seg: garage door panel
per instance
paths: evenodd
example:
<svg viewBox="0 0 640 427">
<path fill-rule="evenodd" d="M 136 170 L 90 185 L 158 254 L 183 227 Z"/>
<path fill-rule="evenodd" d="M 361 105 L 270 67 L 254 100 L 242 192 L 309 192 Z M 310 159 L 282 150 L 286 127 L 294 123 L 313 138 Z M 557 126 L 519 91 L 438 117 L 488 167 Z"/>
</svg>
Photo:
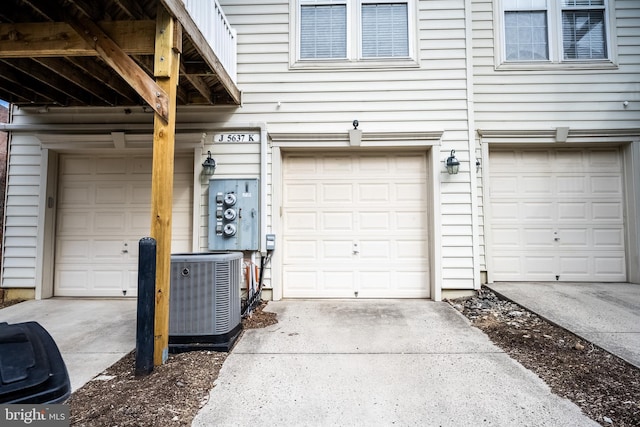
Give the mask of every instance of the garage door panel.
<svg viewBox="0 0 640 427">
<path fill-rule="evenodd" d="M 356 200 L 360 203 L 375 203 L 388 202 L 391 197 L 391 189 L 389 183 L 373 183 L 371 184 L 361 184 L 357 186 L 357 195 Z"/>
<path fill-rule="evenodd" d="M 57 255 L 59 259 L 65 262 L 86 262 L 91 256 L 89 242 L 85 239 L 80 240 L 76 239 L 67 238 L 65 239 L 60 239 L 57 248 Z"/>
<path fill-rule="evenodd" d="M 596 176 L 591 178 L 590 183 L 591 187 L 591 191 L 595 194 L 600 194 L 607 195 L 610 197 L 614 197 L 622 195 L 622 182 L 619 176 Z"/>
<path fill-rule="evenodd" d="M 127 170 L 127 162 L 123 162 L 121 157 L 102 157 L 99 162 L 96 162 L 96 173 L 100 175 L 122 175 L 126 174 Z"/>
<path fill-rule="evenodd" d="M 589 203 L 585 202 L 559 202 L 557 207 L 558 217 L 559 222 L 567 221 L 575 223 L 576 222 L 583 222 L 591 218 L 589 214 Z"/>
<path fill-rule="evenodd" d="M 353 253 L 353 239 L 347 240 L 324 240 L 320 242 L 322 250 L 320 255 L 320 259 L 331 260 L 335 262 L 348 262 Z"/>
<path fill-rule="evenodd" d="M 514 177 L 500 176 L 496 175 L 495 177 L 492 177 L 491 184 L 490 194 L 492 197 L 507 196 L 514 196 L 519 193 L 518 188 L 518 184 L 517 179 L 513 178 Z"/>
<path fill-rule="evenodd" d="M 588 178 L 584 176 L 560 176 L 555 178 L 556 184 L 556 188 L 557 194 L 562 195 L 568 197 L 585 197 L 588 193 Z"/>
<path fill-rule="evenodd" d="M 101 232 L 116 232 L 120 233 L 126 226 L 126 217 L 127 215 L 123 212 L 96 212 L 93 214 L 94 220 L 94 230 Z"/>
<path fill-rule="evenodd" d="M 361 239 L 358 244 L 359 251 L 358 258 L 360 262 L 375 261 L 388 262 L 392 255 L 391 244 L 393 243 L 388 240 L 367 240 Z"/>
<path fill-rule="evenodd" d="M 358 217 L 359 219 L 359 231 L 372 231 L 389 230 L 391 226 L 391 218 L 392 214 L 389 212 L 365 211 L 361 211 Z"/>
<path fill-rule="evenodd" d="M 576 256 L 574 255 L 570 256 L 566 255 L 559 257 L 560 264 L 560 268 L 563 274 L 582 275 L 588 276 L 590 272 L 589 263 L 591 258 L 587 256 Z"/>
<path fill-rule="evenodd" d="M 554 212 L 553 203 L 549 202 L 524 202 L 519 210 L 519 220 L 529 221 L 534 222 L 540 222 L 549 221 L 554 219 Z"/>
<path fill-rule="evenodd" d="M 546 248 L 554 248 L 554 231 L 548 228 L 534 227 L 528 227 L 520 230 L 522 238 L 517 240 L 514 247 L 519 247 L 522 242 L 525 247 L 533 247 L 537 249 Z"/>
<path fill-rule="evenodd" d="M 625 268 L 624 250 L 623 183 L 620 173 L 621 168 L 611 168 L 615 164 L 621 164 L 618 148 L 609 150 L 589 149 L 568 149 L 510 150 L 490 152 L 491 220 L 493 280 L 528 281 L 532 280 L 589 281 L 623 281 Z M 506 189 L 509 181 L 518 182 L 517 195 L 507 191 L 493 191 L 494 186 Z M 512 159 L 516 162 L 509 168 L 504 159 Z M 597 267 L 600 259 L 606 260 L 600 263 L 603 267 Z"/>
<path fill-rule="evenodd" d="M 597 228 L 593 230 L 593 244 L 594 248 L 599 249 L 604 249 L 608 248 L 620 250 L 624 250 L 624 230 L 621 228 Z"/>
<path fill-rule="evenodd" d="M 498 218 L 503 222 L 515 222 L 519 221 L 520 217 L 519 211 L 519 207 L 518 203 L 514 202 L 495 202 L 492 204 L 493 208 L 493 217 Z"/>
<path fill-rule="evenodd" d="M 299 155 L 286 156 L 283 165 L 283 213 L 285 250 L 283 258 L 283 285 L 285 297 L 354 297 L 357 291 L 362 298 L 368 283 L 375 288 L 377 296 L 426 296 L 429 289 L 428 279 L 409 287 L 413 292 L 406 290 L 399 295 L 395 276 L 389 272 L 396 272 L 396 264 L 407 262 L 418 265 L 417 275 L 428 277 L 426 192 L 426 160 L 424 156 L 372 155 L 347 154 L 343 155 L 321 154 L 313 157 L 314 168 L 301 169 L 299 165 L 312 163 L 300 159 Z M 296 280 L 313 280 L 313 284 L 296 284 Z M 302 192 L 300 182 L 304 182 L 307 189 Z M 312 279 L 311 271 L 317 272 Z"/>
<path fill-rule="evenodd" d="M 391 214 L 395 216 L 394 226 L 395 232 L 402 232 L 403 235 L 415 233 L 418 235 L 423 235 L 427 232 L 428 226 L 426 222 L 426 213 L 423 211 L 404 211 L 400 212 L 395 212 Z"/>
<path fill-rule="evenodd" d="M 58 195 L 54 276 L 54 293 L 59 296 L 122 296 L 126 290 L 126 296 L 136 296 L 137 285 L 131 290 L 132 277 L 137 275 L 138 239 L 148 235 L 150 228 L 151 159 L 147 156 L 110 156 L 102 157 L 78 155 L 61 155 L 59 164 Z M 192 160 L 179 157 L 176 161 L 174 185 L 174 194 L 183 195 L 174 199 L 172 252 L 183 252 L 191 250 L 191 187 L 193 179 Z"/>
<path fill-rule="evenodd" d="M 63 232 L 72 235 L 72 234 L 85 235 L 91 227 L 93 222 L 93 215 L 89 212 L 67 212 L 65 215 L 58 219 L 58 232 Z"/>
<path fill-rule="evenodd" d="M 625 276 L 625 265 L 623 261 L 621 252 L 618 256 L 605 257 L 599 256 L 595 256 L 593 265 L 595 269 L 595 273 L 597 277 L 606 277 L 612 275 L 620 278 L 617 280 L 623 281 Z"/>
<path fill-rule="evenodd" d="M 339 211 L 337 212 L 325 212 L 321 214 L 322 221 L 321 219 L 322 228 L 326 230 L 332 230 L 345 232 L 349 232 L 353 231 L 354 227 L 354 216 L 352 212 L 343 212 Z M 318 228 L 314 227 L 315 231 Z"/>
<path fill-rule="evenodd" d="M 151 193 L 149 190 L 149 184 L 145 182 L 134 182 L 130 184 L 131 197 L 130 201 L 132 205 L 146 206 L 150 206 L 151 200 Z"/>
<path fill-rule="evenodd" d="M 314 259 L 318 257 L 317 242 L 315 241 L 301 241 L 289 240 L 284 243 L 284 256 L 292 261 L 296 261 Z"/>
<path fill-rule="evenodd" d="M 521 193 L 523 192 L 531 196 L 549 196 L 553 194 L 553 189 L 555 185 L 554 181 L 551 177 L 543 176 L 523 176 L 519 182 L 519 187 L 518 192 Z"/>
<path fill-rule="evenodd" d="M 622 203 L 616 202 L 595 202 L 591 204 L 592 219 L 596 221 L 611 221 L 620 222 L 623 217 L 623 208 Z"/>
<path fill-rule="evenodd" d="M 591 230 L 585 229 L 569 229 L 558 227 L 558 234 L 559 238 L 558 243 L 559 250 L 566 249 L 588 249 L 591 245 L 590 241 L 589 236 Z"/>
<path fill-rule="evenodd" d="M 319 222 L 317 217 L 318 215 L 316 212 L 292 211 L 286 213 L 286 220 L 289 226 L 292 231 L 307 231 L 316 230 Z"/>
<path fill-rule="evenodd" d="M 321 197 L 320 200 L 323 203 L 332 204 L 340 206 L 344 206 L 346 204 L 352 204 L 354 200 L 353 191 L 353 187 L 350 185 L 323 183 L 320 187 L 321 191 L 320 192 Z"/>
<path fill-rule="evenodd" d="M 107 292 L 116 291 L 128 288 L 123 285 L 123 273 L 121 267 L 117 264 L 112 266 L 108 266 L 93 269 L 93 274 L 92 281 L 94 290 L 97 291 L 103 290 Z"/>
<path fill-rule="evenodd" d="M 123 204 L 126 200 L 126 194 L 127 188 L 121 184 L 96 184 L 95 193 L 95 203 L 99 205 L 100 204 L 105 204 L 109 205 L 116 204 Z"/>
<path fill-rule="evenodd" d="M 399 259 L 415 262 L 426 262 L 428 249 L 424 240 L 412 239 L 405 239 L 399 238 L 395 240 L 395 256 Z"/>
</svg>

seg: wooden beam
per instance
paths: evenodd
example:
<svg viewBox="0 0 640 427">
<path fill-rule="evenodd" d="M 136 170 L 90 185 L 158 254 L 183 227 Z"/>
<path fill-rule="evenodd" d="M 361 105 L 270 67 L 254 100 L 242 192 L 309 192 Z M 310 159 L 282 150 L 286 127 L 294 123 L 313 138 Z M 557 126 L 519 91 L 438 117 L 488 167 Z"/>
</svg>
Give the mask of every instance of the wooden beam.
<svg viewBox="0 0 640 427">
<path fill-rule="evenodd" d="M 68 100 L 65 95 L 58 91 L 53 89 L 49 86 L 43 84 L 39 81 L 16 68 L 6 60 L 0 60 L 0 75 L 4 80 L 11 81 L 15 86 L 15 90 L 20 92 L 21 96 L 25 96 L 36 104 L 40 102 L 50 104 L 52 103 L 63 106 L 68 104 Z"/>
<path fill-rule="evenodd" d="M 95 48 L 95 42 L 87 39 L 73 29 L 68 23 L 62 22 L 42 23 L 0 24 L 0 58 L 39 57 L 80 56 L 97 56 L 98 54 Z M 97 24 L 107 36 L 127 54 L 136 55 L 150 55 L 154 53 L 155 33 L 155 23 L 152 19 L 141 21 L 102 21 Z"/>
<path fill-rule="evenodd" d="M 201 77 L 189 75 L 185 73 L 184 65 L 181 65 L 180 71 L 183 76 L 190 82 L 202 97 L 210 104 L 215 104 L 215 100 L 212 94 L 211 88 L 204 81 Z"/>
<path fill-rule="evenodd" d="M 241 105 L 241 92 L 229 75 L 210 45 L 210 42 L 205 39 L 200 30 L 187 11 L 183 0 L 160 0 L 171 14 L 181 23 L 187 36 L 191 39 L 195 48 L 205 60 L 212 69 L 236 105 Z"/>
<path fill-rule="evenodd" d="M 53 72 L 34 60 L 26 59 L 12 59 L 6 62 L 26 75 L 38 81 L 43 85 L 49 86 L 52 89 L 60 92 L 70 99 L 73 99 L 81 103 L 90 103 L 92 99 L 91 95 L 61 76 L 58 72 Z"/>
<path fill-rule="evenodd" d="M 169 94 L 169 101 L 168 121 L 158 114 L 154 114 L 154 127 L 151 202 L 152 206 L 151 235 L 157 242 L 156 265 L 156 287 L 154 337 L 154 366 L 162 365 L 168 358 L 171 246 L 172 235 L 173 179 L 174 169 L 176 98 L 179 75 L 180 54 L 174 43 L 174 34 L 176 27 L 174 20 L 163 7 L 159 4 L 157 18 L 155 63 L 158 71 L 157 83 Z"/>
<path fill-rule="evenodd" d="M 108 86 L 97 81 L 94 78 L 87 75 L 70 63 L 60 58 L 39 58 L 37 57 L 32 60 L 38 63 L 49 70 L 54 75 L 66 80 L 71 83 L 71 86 L 76 86 L 92 95 L 93 99 L 102 101 L 105 105 L 112 106 L 116 105 L 117 99 L 117 95 L 110 90 L 105 90 Z M 95 104 L 92 100 L 91 104 Z M 99 102 L 95 102 L 97 105 Z"/>
<path fill-rule="evenodd" d="M 96 24 L 87 18 L 81 17 L 74 17 L 70 15 L 68 18 L 69 24 L 73 27 L 75 31 L 83 37 L 87 43 L 93 44 L 94 48 L 102 59 L 131 85 L 142 98 L 147 102 L 150 107 L 166 121 L 170 120 L 168 111 L 169 99 L 167 92 L 162 88 L 150 77 Z"/>
<path fill-rule="evenodd" d="M 123 98 L 119 104 L 127 103 L 134 105 L 139 102 L 139 96 L 132 87 L 127 84 L 115 74 L 107 67 L 103 67 L 93 60 L 82 57 L 67 57 L 65 59 L 76 67 L 82 70 L 118 94 Z"/>
</svg>

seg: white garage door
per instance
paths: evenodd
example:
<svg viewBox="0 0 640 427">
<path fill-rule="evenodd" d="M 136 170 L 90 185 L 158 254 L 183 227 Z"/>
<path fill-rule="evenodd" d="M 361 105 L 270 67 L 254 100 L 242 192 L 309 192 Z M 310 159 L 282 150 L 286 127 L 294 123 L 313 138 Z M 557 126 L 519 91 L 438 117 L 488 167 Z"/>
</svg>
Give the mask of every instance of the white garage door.
<svg viewBox="0 0 640 427">
<path fill-rule="evenodd" d="M 490 194 L 492 227 L 493 280 L 499 281 L 624 281 L 626 277 L 624 244 L 623 189 L 621 154 L 617 148 L 604 149 L 535 149 L 490 151 Z"/>
<path fill-rule="evenodd" d="M 293 154 L 286 156 L 283 163 L 283 218 L 284 226 L 283 297 L 327 297 L 354 298 L 429 297 L 427 174 L 426 156 L 420 153 L 367 155 L 363 154 L 319 154 L 314 156 Z"/>
<path fill-rule="evenodd" d="M 148 236 L 150 231 L 151 181 L 152 159 L 147 156 L 96 156 L 64 155 L 60 157 L 58 191 L 54 291 L 57 296 L 136 296 L 137 290 L 138 242 L 140 238 Z M 176 158 L 175 166 L 172 252 L 191 251 L 191 218 L 193 170 L 192 158 Z"/>
</svg>

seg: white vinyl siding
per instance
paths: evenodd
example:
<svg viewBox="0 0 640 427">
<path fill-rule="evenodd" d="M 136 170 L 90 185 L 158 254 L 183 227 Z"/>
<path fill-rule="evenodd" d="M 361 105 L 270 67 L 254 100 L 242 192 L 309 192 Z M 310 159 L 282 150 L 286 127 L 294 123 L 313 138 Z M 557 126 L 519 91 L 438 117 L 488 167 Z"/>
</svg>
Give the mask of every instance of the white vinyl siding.
<svg viewBox="0 0 640 427">
<path fill-rule="evenodd" d="M 268 134 L 294 134 L 309 135 L 320 141 L 325 134 L 330 142 L 337 134 L 346 137 L 354 119 L 359 120 L 363 135 L 379 132 L 419 132 L 427 130 L 444 132 L 440 144 L 432 148 L 430 156 L 436 157 L 437 171 L 445 182 L 437 184 L 442 212 L 442 230 L 434 258 L 442 256 L 441 279 L 435 286 L 451 289 L 474 289 L 473 239 L 472 235 L 473 221 L 469 161 L 469 147 L 467 121 L 465 18 L 464 1 L 443 0 L 408 2 L 410 40 L 414 47 L 410 52 L 415 61 L 401 67 L 394 61 L 369 59 L 360 62 L 352 69 L 336 63 L 325 66 L 316 62 L 306 68 L 296 68 L 296 32 L 290 38 L 290 29 L 295 30 L 292 19 L 297 19 L 299 3 L 284 1 L 257 2 L 248 0 L 222 0 L 226 15 L 238 33 L 239 84 L 243 91 L 243 107 L 234 111 L 233 120 L 242 123 L 266 122 Z M 455 176 L 447 177 L 443 162 L 452 148 L 463 163 L 463 171 Z M 207 116 L 209 120 L 229 121 L 229 115 L 225 110 Z M 301 142 L 296 149 L 303 151 L 320 147 L 320 142 Z M 393 151 L 397 143 L 391 135 L 388 140 L 375 142 Z M 269 205 L 269 213 L 278 217 L 281 205 Z M 214 145 L 211 151 L 215 157 L 222 147 Z M 278 257 L 274 254 L 273 268 L 278 270 Z M 273 195 L 283 191 L 278 187 L 272 190 Z M 282 230 L 274 229 L 279 237 Z"/>
<path fill-rule="evenodd" d="M 476 128 L 489 130 L 508 129 L 531 130 L 532 135 L 538 130 L 565 126 L 574 129 L 595 130 L 599 129 L 634 128 L 638 126 L 640 104 L 631 101 L 637 92 L 638 76 L 640 72 L 640 55 L 637 48 L 640 37 L 640 2 L 617 0 L 613 11 L 618 28 L 615 43 L 618 49 L 618 67 L 590 70 L 592 64 L 575 65 L 576 69 L 563 69 L 563 73 L 552 67 L 528 67 L 508 69 L 495 64 L 494 56 L 500 56 L 494 47 L 495 25 L 501 25 L 494 18 L 494 6 L 498 3 L 487 1 L 474 1 L 474 103 Z M 622 103 L 626 100 L 630 102 L 626 108 Z"/>
<path fill-rule="evenodd" d="M 5 215 L 5 227 L 3 240 L 2 286 L 8 288 L 34 288 L 36 279 L 36 267 L 37 241 L 39 205 L 41 151 L 38 140 L 33 137 L 19 137 L 13 136 L 9 147 L 8 174 L 6 192 Z"/>
</svg>

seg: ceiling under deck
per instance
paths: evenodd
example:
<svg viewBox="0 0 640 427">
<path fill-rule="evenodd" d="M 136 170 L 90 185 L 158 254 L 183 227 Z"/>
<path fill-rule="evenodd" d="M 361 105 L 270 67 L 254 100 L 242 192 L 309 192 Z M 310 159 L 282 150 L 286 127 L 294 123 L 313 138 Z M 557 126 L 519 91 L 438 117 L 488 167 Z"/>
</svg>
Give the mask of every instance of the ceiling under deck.
<svg viewBox="0 0 640 427">
<path fill-rule="evenodd" d="M 202 35 L 190 33 L 196 27 L 185 14 L 177 17 L 175 11 L 185 9 L 181 0 L 5 0 L 0 10 L 0 99 L 21 106 L 138 106 L 147 104 L 127 79 L 118 74 L 78 33 L 78 24 L 88 28 L 96 25 L 137 64 L 140 73 L 153 78 L 157 7 L 164 7 L 181 23 L 182 47 L 177 99 L 177 105 L 194 105 L 240 104 L 240 93 L 208 45 L 209 55 L 202 53 L 204 49 L 193 41 L 202 39 Z"/>
</svg>

